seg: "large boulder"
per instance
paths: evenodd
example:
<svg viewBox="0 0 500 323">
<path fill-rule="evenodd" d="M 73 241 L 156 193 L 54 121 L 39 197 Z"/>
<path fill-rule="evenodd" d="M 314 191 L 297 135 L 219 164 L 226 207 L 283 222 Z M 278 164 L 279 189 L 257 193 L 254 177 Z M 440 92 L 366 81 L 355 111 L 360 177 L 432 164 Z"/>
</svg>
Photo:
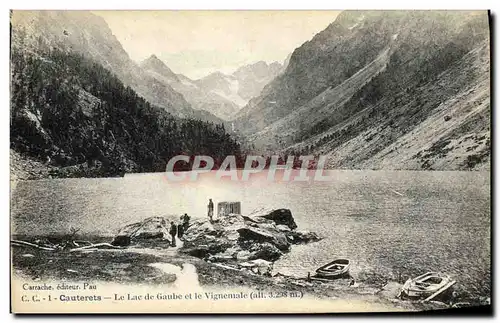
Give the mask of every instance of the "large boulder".
<svg viewBox="0 0 500 323">
<path fill-rule="evenodd" d="M 248 218 L 255 222 L 261 223 L 263 219 L 273 221 L 277 225 L 285 225 L 289 227 L 289 228 L 293 230 L 297 228 L 297 224 L 295 222 L 290 210 L 288 209 L 259 209 L 249 214 Z"/>
<path fill-rule="evenodd" d="M 249 215 L 242 215 L 242 217 L 244 220 L 246 224 L 250 225 L 255 224 L 255 225 L 264 223 L 273 224 L 275 223 L 271 220 L 267 219 L 263 217 L 253 217 Z"/>
<path fill-rule="evenodd" d="M 208 233 L 214 233 L 215 231 L 214 227 L 210 222 L 208 219 L 199 219 L 201 220 L 197 220 L 190 224 L 189 228 L 184 232 L 184 235 L 187 236 L 189 235 L 196 236 L 201 233 L 205 234 Z"/>
<path fill-rule="evenodd" d="M 168 225 L 164 217 L 151 217 L 142 221 L 134 223 L 127 225 L 120 229 L 113 241 L 112 244 L 115 245 L 125 246 L 130 244 L 133 240 L 154 239 L 165 239 L 169 236 L 168 233 Z"/>
<path fill-rule="evenodd" d="M 304 243 L 320 240 L 315 233 L 296 231 L 297 225 L 288 209 L 265 210 L 261 209 L 246 216 L 238 214 L 230 213 L 211 222 L 206 218 L 194 220 L 184 235 L 184 244 L 180 251 L 210 262 L 221 262 L 227 265 L 237 266 L 243 262 L 247 265 L 252 264 L 251 269 L 255 272 L 256 268 L 254 260 L 262 262 L 273 262 L 277 260 L 286 252 L 290 250 L 291 244 Z M 268 271 L 260 270 L 256 271 L 260 273 Z"/>
<path fill-rule="evenodd" d="M 214 223 L 214 227 L 219 231 L 235 231 L 240 228 L 246 226 L 246 224 L 243 216 L 238 214 L 228 214 L 228 215 L 224 217 L 219 219 Z"/>
<path fill-rule="evenodd" d="M 279 259 L 283 254 L 277 247 L 272 244 L 268 243 L 263 243 L 261 244 L 255 244 L 250 247 L 248 256 L 247 256 L 249 260 L 259 259 L 263 259 L 269 261 L 275 261 Z"/>
<path fill-rule="evenodd" d="M 213 255 L 225 252 L 228 249 L 236 246 L 236 242 L 231 241 L 224 237 L 218 237 L 207 235 L 199 234 L 195 239 L 189 240 L 184 240 L 184 244 L 181 250 L 183 252 L 199 258 L 204 258 Z"/>
<path fill-rule="evenodd" d="M 218 237 L 222 237 L 228 240 L 232 241 L 236 244 L 240 236 L 237 230 L 247 226 L 242 216 L 238 214 L 229 214 L 223 218 L 222 218 L 217 221 L 215 221 L 213 225 L 215 230 Z"/>
<path fill-rule="evenodd" d="M 279 249 L 285 251 L 289 250 L 290 244 L 286 237 L 283 233 L 277 231 L 273 232 L 259 228 L 249 227 L 244 227 L 237 230 L 240 236 L 239 240 L 248 241 L 252 241 L 260 243 L 268 242 L 274 245 Z"/>
<path fill-rule="evenodd" d="M 184 233 L 183 238 L 185 244 L 197 241 L 201 244 L 203 244 L 209 239 L 213 239 L 217 235 L 217 231 L 208 219 L 201 219 L 193 222 L 189 227 Z"/>
</svg>

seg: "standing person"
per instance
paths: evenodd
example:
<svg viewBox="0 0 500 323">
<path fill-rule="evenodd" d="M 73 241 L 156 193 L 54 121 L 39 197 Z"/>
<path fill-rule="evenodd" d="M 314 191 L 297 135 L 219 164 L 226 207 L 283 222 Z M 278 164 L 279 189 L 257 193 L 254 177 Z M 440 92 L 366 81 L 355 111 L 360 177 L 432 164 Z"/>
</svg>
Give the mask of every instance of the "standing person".
<svg viewBox="0 0 500 323">
<path fill-rule="evenodd" d="M 171 225 L 170 230 L 169 232 L 172 238 L 172 241 L 171 246 L 174 247 L 176 246 L 176 238 L 175 238 L 177 234 L 177 227 L 173 221 L 171 221 Z"/>
<path fill-rule="evenodd" d="M 209 199 L 208 210 L 208 216 L 211 223 L 213 221 L 213 217 L 214 205 L 211 198 Z"/>
<path fill-rule="evenodd" d="M 190 218 L 187 214 L 186 212 L 183 216 L 183 228 L 185 233 L 189 227 L 189 224 Z"/>
<path fill-rule="evenodd" d="M 183 235 L 185 230 L 184 229 L 183 223 L 179 223 L 181 224 L 177 225 L 177 235 L 180 240 L 182 240 Z"/>
</svg>

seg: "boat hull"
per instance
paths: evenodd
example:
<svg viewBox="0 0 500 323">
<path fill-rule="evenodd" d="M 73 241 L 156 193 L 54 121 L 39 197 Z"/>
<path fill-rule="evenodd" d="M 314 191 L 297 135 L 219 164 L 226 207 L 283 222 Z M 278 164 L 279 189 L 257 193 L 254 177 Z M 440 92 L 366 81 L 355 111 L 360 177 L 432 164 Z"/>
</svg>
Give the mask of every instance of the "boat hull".
<svg viewBox="0 0 500 323">
<path fill-rule="evenodd" d="M 428 297 L 432 295 L 447 285 L 451 282 L 451 277 L 437 273 L 430 272 L 415 278 L 407 280 L 403 286 L 401 293 L 402 296 L 410 298 L 424 298 Z"/>
<path fill-rule="evenodd" d="M 321 267 L 316 270 L 316 276 L 320 278 L 325 278 L 330 279 L 343 277 L 348 275 L 350 267 L 350 262 L 346 259 L 338 259 Z"/>
</svg>

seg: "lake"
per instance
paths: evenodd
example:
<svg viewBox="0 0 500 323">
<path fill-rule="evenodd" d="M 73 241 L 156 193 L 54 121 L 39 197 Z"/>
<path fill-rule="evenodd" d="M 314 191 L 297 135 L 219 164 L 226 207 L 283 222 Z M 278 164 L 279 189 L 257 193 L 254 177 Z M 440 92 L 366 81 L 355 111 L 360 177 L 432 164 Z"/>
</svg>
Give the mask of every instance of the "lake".
<svg viewBox="0 0 500 323">
<path fill-rule="evenodd" d="M 82 234 L 113 235 L 123 225 L 151 216 L 180 215 L 187 212 L 193 218 L 206 216 L 207 198 L 212 198 L 215 204 L 220 201 L 241 201 L 243 215 L 257 208 L 290 208 L 300 230 L 314 231 L 325 238 L 321 242 L 295 247 L 274 265 L 275 270 L 285 274 L 302 276 L 335 258 L 346 257 L 352 260 L 352 275 L 361 280 L 376 276 L 395 279 L 399 276 L 406 278 L 430 271 L 446 272 L 455 278 L 459 286 L 472 296 L 489 296 L 491 286 L 490 239 L 491 212 L 490 207 L 490 172 L 372 171 L 329 171 L 334 180 L 327 182 L 267 182 L 262 175 L 254 175 L 249 182 L 216 181 L 213 174 L 205 174 L 196 183 L 169 183 L 163 174 L 130 175 L 123 178 L 93 179 L 65 179 L 16 182 L 12 189 L 11 206 L 13 233 L 37 235 L 69 233 L 72 228 L 80 229 Z"/>
</svg>

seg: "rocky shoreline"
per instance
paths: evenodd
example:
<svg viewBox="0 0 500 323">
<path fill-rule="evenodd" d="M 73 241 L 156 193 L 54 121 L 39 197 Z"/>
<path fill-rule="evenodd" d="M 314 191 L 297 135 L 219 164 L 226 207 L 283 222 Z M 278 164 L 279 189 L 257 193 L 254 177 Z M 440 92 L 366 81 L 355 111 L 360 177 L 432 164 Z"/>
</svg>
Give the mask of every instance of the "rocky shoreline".
<svg viewBox="0 0 500 323">
<path fill-rule="evenodd" d="M 101 163 L 97 162 L 91 167 L 86 163 L 77 164 L 69 166 L 62 166 L 51 163 L 47 161 L 43 162 L 26 155 L 18 152 L 13 149 L 10 149 L 10 173 L 11 181 L 16 180 L 34 180 L 47 179 L 70 178 L 92 178 L 115 177 L 122 177 L 125 172 L 116 172 L 104 171 Z"/>
<path fill-rule="evenodd" d="M 57 166 L 47 162 L 43 162 L 16 151 L 10 148 L 10 175 L 11 181 L 20 180 L 60 179 L 63 178 L 99 178 L 122 177 L 128 172 L 123 171 L 115 172 L 107 171 L 103 170 L 102 165 L 97 161 L 91 168 L 87 163 L 83 163 L 70 166 Z M 488 165 L 482 165 L 472 168 L 465 168 L 456 171 L 481 171 L 488 170 Z M 377 170 L 377 168 L 336 168 L 344 170 Z M 385 168 L 380 170 L 418 171 L 419 170 L 413 169 Z"/>
<path fill-rule="evenodd" d="M 376 298 L 379 297 L 391 303 L 401 303 L 403 307 L 426 309 L 443 309 L 457 306 L 485 305 L 491 301 L 486 297 L 479 300 L 469 300 L 465 303 L 459 299 L 447 296 L 438 300 L 422 303 L 403 302 L 398 297 L 403 284 L 389 279 L 373 279 L 359 282 L 349 275 L 333 280 L 311 280 L 310 276 L 298 277 L 287 276 L 273 270 L 273 264 L 286 253 L 291 251 L 293 245 L 318 242 L 323 238 L 313 232 L 299 231 L 290 209 L 258 209 L 247 215 L 235 214 L 228 214 L 212 221 L 207 218 L 197 219 L 190 224 L 182 239 L 182 244 L 178 249 L 178 255 L 194 256 L 212 268 L 217 267 L 216 272 L 224 271 L 230 275 L 240 277 L 238 284 L 247 285 L 249 277 L 259 276 L 263 280 L 259 283 L 267 287 L 276 286 L 299 288 L 319 297 L 336 294 L 370 295 Z M 113 241 L 120 241 L 123 236 L 134 232 L 130 244 L 138 244 L 145 246 L 145 241 L 159 239 L 169 245 L 167 222 L 162 216 L 125 226 Z"/>
<path fill-rule="evenodd" d="M 198 258 L 210 263 L 220 264 L 227 268 L 238 270 L 243 270 L 247 269 L 253 272 L 270 276 L 272 271 L 272 265 L 285 253 L 290 251 L 292 245 L 315 242 L 321 240 L 319 236 L 312 232 L 299 231 L 290 210 L 286 209 L 259 209 L 248 215 L 234 214 L 228 214 L 217 218 L 211 221 L 207 218 L 197 219 L 189 223 L 186 231 L 182 237 L 182 246 L 178 252 Z M 152 217 L 139 222 L 127 225 L 113 238 L 112 245 L 124 247 L 147 241 L 156 245 L 160 244 L 168 248 L 170 242 L 168 221 L 163 217 Z"/>
<path fill-rule="evenodd" d="M 208 219 L 198 220 L 191 224 L 183 237 L 184 245 L 180 251 L 213 263 L 221 263 L 237 269 L 250 269 L 256 272 L 270 275 L 273 262 L 277 261 L 283 254 L 290 251 L 292 245 L 320 241 L 321 237 L 312 232 L 297 231 L 297 226 L 289 209 L 266 210 L 262 209 L 254 212 L 247 216 L 236 214 L 230 214 L 215 220 L 211 223 Z"/>
<path fill-rule="evenodd" d="M 58 244 L 48 244 L 49 239 L 31 239 L 32 243 L 53 249 L 53 251 L 36 250 L 27 245 L 17 245 L 13 250 L 14 274 L 33 280 L 48 279 L 78 281 L 97 281 L 134 284 L 175 285 L 180 278 L 175 273 L 162 271 L 163 267 L 175 267 L 178 275 L 187 264 L 195 268 L 197 281 L 202 287 L 231 290 L 241 287 L 272 292 L 282 292 L 299 291 L 314 298 L 362 302 L 381 305 L 389 311 L 398 310 L 406 311 L 444 309 L 491 304 L 488 298 L 474 302 L 463 303 L 456 300 L 421 302 L 404 301 L 397 297 L 402 287 L 400 283 L 387 280 L 354 282 L 350 277 L 328 281 L 311 280 L 307 277 L 291 277 L 273 271 L 273 263 L 286 253 L 291 251 L 293 244 L 313 243 L 322 239 L 314 233 L 299 231 L 289 209 L 258 210 L 248 215 L 229 214 L 213 221 L 206 219 L 196 219 L 190 223 L 188 228 L 176 247 L 172 247 L 168 232 L 170 219 L 162 217 L 153 217 L 123 227 L 110 243 L 101 240 L 88 247 L 74 247 L 75 242 L 82 244 L 81 240 L 62 238 Z"/>
</svg>

